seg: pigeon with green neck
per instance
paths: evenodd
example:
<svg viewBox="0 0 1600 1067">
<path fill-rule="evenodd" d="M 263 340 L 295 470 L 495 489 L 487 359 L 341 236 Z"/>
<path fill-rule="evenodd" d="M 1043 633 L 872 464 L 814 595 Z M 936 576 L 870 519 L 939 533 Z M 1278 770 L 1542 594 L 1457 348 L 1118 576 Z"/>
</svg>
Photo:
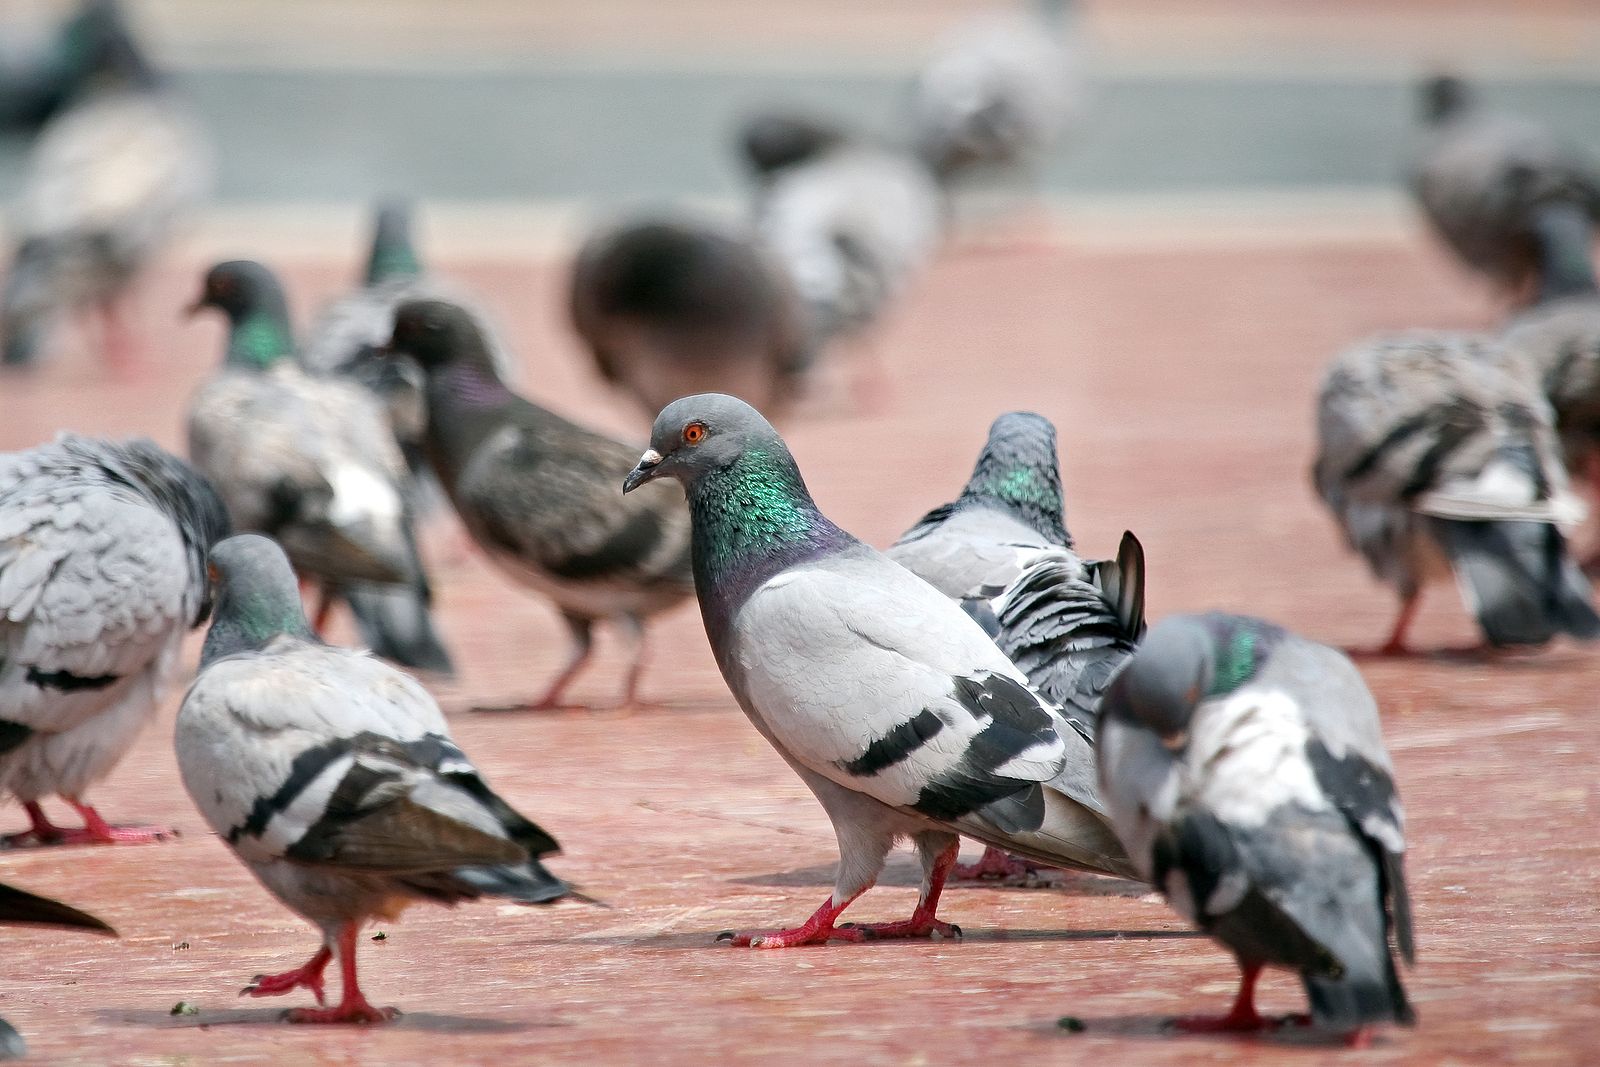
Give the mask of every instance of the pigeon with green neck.
<svg viewBox="0 0 1600 1067">
<path fill-rule="evenodd" d="M 1030 412 L 1009 412 L 996 418 L 969 480 L 956 500 L 933 509 L 885 551 L 887 556 L 965 606 L 1039 691 L 1092 729 L 1098 717 L 1098 698 L 1143 631 L 1143 552 L 1136 538 L 1126 532 L 1116 561 L 1084 561 L 1075 552 L 1065 522 L 1055 429 L 1048 419 Z M 1036 867 L 990 846 L 978 862 L 956 867 L 953 878 L 1029 878 Z"/>
<path fill-rule="evenodd" d="M 323 596 L 316 620 L 320 630 L 345 590 L 364 583 L 398 587 L 403 593 L 425 582 L 415 544 L 404 462 L 383 414 L 369 392 L 353 382 L 311 377 L 296 362 L 285 296 L 275 276 L 258 262 L 230 261 L 211 268 L 195 310 L 214 307 L 228 316 L 229 329 L 222 368 L 198 392 L 191 404 L 188 428 L 190 455 L 218 486 L 237 529 L 267 533 L 280 541 L 300 572 L 321 584 Z M 419 668 L 436 666 L 426 658 L 406 655 L 409 647 L 379 649 Z"/>
<path fill-rule="evenodd" d="M 1025 677 L 955 602 L 829 521 L 812 498 L 788 447 L 762 415 L 735 397 L 708 393 L 678 400 L 659 413 L 648 449 L 622 485 L 629 494 L 654 479 L 673 478 L 683 484 L 692 518 L 695 585 L 708 637 L 725 681 L 752 723 L 815 794 L 835 827 L 841 854 L 834 892 L 803 925 L 786 931 L 727 934 L 734 944 L 760 948 L 960 933 L 936 912 L 962 834 L 1047 864 L 1130 877 L 1134 871 L 1115 838 L 1093 781 L 1093 756 L 1085 729 L 1029 687 Z M 909 836 L 921 857 L 924 875 L 918 905 L 908 921 L 838 926 L 839 915 L 875 882 L 895 841 Z"/>
<path fill-rule="evenodd" d="M 664 487 L 625 499 L 614 491 L 636 454 L 629 446 L 588 430 L 514 393 L 498 374 L 481 327 L 467 310 L 444 301 L 409 301 L 397 310 L 390 352 L 415 360 L 427 376 L 426 456 L 470 535 L 498 567 L 549 600 L 560 613 L 572 637 L 572 657 L 543 694 L 524 707 L 560 707 L 566 690 L 587 661 L 595 622 L 618 621 L 634 642 L 634 654 L 625 685 L 623 702 L 636 702 L 643 665 L 645 620 L 682 602 L 692 593 L 688 515 Z"/>
<path fill-rule="evenodd" d="M 451 737 L 438 705 L 413 678 L 358 651 L 325 645 L 316 638 L 305 618 L 289 560 L 271 539 L 248 533 L 228 539 L 212 551 L 211 566 L 217 592 L 215 617 L 202 650 L 199 672 L 178 713 L 174 738 L 182 781 L 206 821 L 270 893 L 321 931 L 324 945 L 305 965 L 282 974 L 258 977 L 240 995 L 267 998 L 306 988 L 322 1004 L 324 970 L 337 958 L 344 996 L 336 1007 L 292 1010 L 290 1021 L 311 1023 L 378 1023 L 394 1017 L 394 1009 L 371 1006 L 358 985 L 355 955 L 360 929 L 375 917 L 391 920 L 419 899 L 449 906 L 489 896 L 542 905 L 574 894 L 539 859 L 558 851 L 556 840 L 497 796 Z"/>
</svg>

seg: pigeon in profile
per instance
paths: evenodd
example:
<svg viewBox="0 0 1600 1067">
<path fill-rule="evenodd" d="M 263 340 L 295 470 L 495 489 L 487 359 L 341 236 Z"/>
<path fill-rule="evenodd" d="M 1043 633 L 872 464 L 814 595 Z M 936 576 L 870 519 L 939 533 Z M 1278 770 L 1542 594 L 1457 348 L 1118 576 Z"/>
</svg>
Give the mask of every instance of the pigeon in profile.
<svg viewBox="0 0 1600 1067">
<path fill-rule="evenodd" d="M 372 918 L 392 919 L 418 899 L 448 905 L 492 895 L 538 905 L 569 895 L 570 888 L 543 867 L 538 858 L 559 851 L 555 840 L 496 795 L 450 737 L 438 705 L 413 678 L 358 651 L 323 645 L 307 625 L 288 558 L 271 539 L 245 533 L 217 545 L 210 560 L 217 589 L 216 615 L 205 641 L 198 676 L 177 713 L 176 750 L 183 783 L 206 821 L 271 893 L 323 932 L 323 946 L 304 966 L 279 975 L 259 976 L 240 995 L 275 996 L 306 987 L 323 1004 L 323 970 L 336 955 L 344 985 L 338 1007 L 291 1010 L 290 1021 L 313 1023 L 375 1023 L 391 1019 L 395 1009 L 372 1007 L 358 987 L 355 955 L 358 932 Z"/>
<path fill-rule="evenodd" d="M 2 839 L 5 844 L 107 844 L 156 842 L 171 833 L 156 827 L 110 826 L 85 799 L 87 789 L 108 775 L 152 717 L 173 673 L 184 634 L 204 620 L 211 606 L 204 570 L 208 548 L 228 532 L 226 511 L 212 486 L 188 465 L 143 438 L 122 443 L 64 434 L 51 444 L 0 456 L 0 793 L 23 803 L 31 828 Z M 40 802 L 59 795 L 83 817 L 82 829 L 52 825 Z"/>
<path fill-rule="evenodd" d="M 573 657 L 531 708 L 560 707 L 563 692 L 589 659 L 593 623 L 612 619 L 622 624 L 636 647 L 622 700 L 635 703 L 644 660 L 644 619 L 686 599 L 692 592 L 688 516 L 665 488 L 624 500 L 614 488 L 632 466 L 629 446 L 584 429 L 512 392 L 495 371 L 482 330 L 467 310 L 439 300 L 404 303 L 397 311 L 391 351 L 414 359 L 427 374 L 427 457 L 470 535 L 493 561 L 512 578 L 546 596 L 560 612 L 573 638 Z"/>
<path fill-rule="evenodd" d="M 1488 338 L 1442 333 L 1416 332 L 1375 339 L 1352 347 L 1334 360 L 1322 382 L 1318 410 L 1318 452 L 1312 473 L 1315 486 L 1354 549 L 1365 557 L 1375 576 L 1396 588 L 1402 604 L 1392 633 L 1377 655 L 1407 654 L 1406 634 L 1424 584 L 1453 574 L 1489 646 L 1541 645 L 1562 632 L 1585 640 L 1600 636 L 1590 585 L 1568 555 L 1560 526 L 1580 520 L 1583 508 L 1568 490 L 1547 403 L 1527 381 L 1503 368 L 1505 358 Z"/>
<path fill-rule="evenodd" d="M 737 944 L 761 948 L 959 933 L 935 913 L 962 834 L 1040 862 L 1129 877 L 1134 871 L 1116 840 L 1093 782 L 1093 757 L 1085 731 L 1039 695 L 971 618 L 939 591 L 831 523 L 817 508 L 785 443 L 758 412 L 735 398 L 710 393 L 677 400 L 657 417 L 649 448 L 623 483 L 625 493 L 661 476 L 678 479 L 685 489 L 693 522 L 693 571 L 707 634 L 724 679 L 754 725 L 817 796 L 835 827 L 842 855 L 834 892 L 803 926 L 790 930 L 726 935 Z M 910 920 L 879 925 L 835 925 L 846 906 L 873 885 L 894 842 L 910 836 L 925 870 L 920 900 Z"/>
<path fill-rule="evenodd" d="M 736 395 L 771 415 L 797 397 L 809 358 L 798 305 L 787 278 L 754 237 L 723 226 L 686 218 L 643 217 L 597 229 L 581 246 L 574 263 L 569 290 L 571 318 L 602 376 L 641 403 L 652 415 L 676 397 L 712 389 Z"/>
<path fill-rule="evenodd" d="M 918 76 L 912 95 L 910 119 L 919 156 L 945 181 L 980 167 L 1011 167 L 1040 160 L 1082 110 L 1084 90 L 1079 69 L 1065 26 L 1017 12 L 988 12 L 958 24 L 941 42 Z"/>
<path fill-rule="evenodd" d="M 122 309 L 130 284 L 181 221 L 204 197 L 212 180 L 209 145 L 183 103 L 125 33 L 86 17 L 80 36 L 101 55 L 92 78 L 72 104 L 50 119 L 31 148 L 26 175 L 11 216 L 10 234 L 17 247 L 0 296 L 0 360 L 15 366 L 35 361 L 49 328 L 61 313 L 91 307 L 99 317 L 106 360 L 115 368 L 131 363 L 133 344 Z M 115 19 L 115 6 L 101 3 L 88 11 L 106 11 Z"/>
<path fill-rule="evenodd" d="M 1403 868 L 1404 820 L 1373 697 L 1348 657 L 1257 618 L 1220 614 L 1172 616 L 1156 624 L 1104 697 L 1098 758 L 1102 793 L 1130 858 L 1179 913 L 1234 953 L 1243 974 L 1238 997 L 1227 1017 L 1179 1019 L 1180 1028 L 1202 1031 L 1250 1031 L 1271 1025 L 1254 1010 L 1254 985 L 1263 966 L 1280 966 L 1299 971 L 1308 996 L 1312 1022 L 1363 1044 L 1372 1024 L 1391 1021 L 1410 1026 L 1415 1020 L 1395 967 L 1394 950 L 1409 964 L 1414 960 L 1412 920 Z"/>
<path fill-rule="evenodd" d="M 280 541 L 301 573 L 315 578 L 323 588 L 315 626 L 323 630 L 335 602 L 346 597 L 358 611 L 372 598 L 381 598 L 371 613 L 357 614 L 365 633 L 383 638 L 375 650 L 410 667 L 448 671 L 449 659 L 431 625 L 426 582 L 415 540 L 403 458 L 376 401 L 366 389 L 348 380 L 311 377 L 296 363 L 284 294 L 275 276 L 259 263 L 231 260 L 210 269 L 197 308 L 218 308 L 229 318 L 229 338 L 222 370 L 196 393 L 189 414 L 189 450 L 196 464 L 216 482 L 237 529 L 267 533 Z M 379 610 L 393 610 L 400 618 L 379 617 L 386 627 L 373 633 L 372 626 Z M 396 600 L 383 602 L 384 591 L 362 588 L 373 584 L 394 587 Z"/>
<path fill-rule="evenodd" d="M 1092 731 L 1098 712 L 1099 696 L 1143 631 L 1143 554 L 1137 539 L 1126 533 L 1118 561 L 1085 561 L 1077 556 L 1065 524 L 1055 430 L 1047 418 L 1028 412 L 1010 412 L 995 419 L 971 477 L 956 500 L 931 510 L 884 554 L 965 606 L 1027 677 L 1031 685 Z M 1036 868 L 990 846 L 976 864 L 957 866 L 951 876 L 957 879 L 1027 876 Z"/>
<path fill-rule="evenodd" d="M 1412 191 L 1436 232 L 1467 266 L 1484 275 L 1506 291 L 1524 295 L 1538 267 L 1540 234 L 1552 228 L 1566 229 L 1579 217 L 1589 226 L 1600 216 L 1600 167 L 1538 122 L 1495 112 L 1480 105 L 1471 87 L 1455 76 L 1430 78 L 1422 87 L 1422 116 L 1425 127 L 1410 175 Z"/>
<path fill-rule="evenodd" d="M 71 929 L 83 929 L 113 937 L 117 936 L 116 931 L 107 924 L 91 915 L 54 900 L 29 893 L 0 882 L 0 925 L 41 925 Z M 0 1018 L 0 1060 L 19 1059 L 26 1055 L 26 1046 L 20 1034 L 4 1020 Z"/>
</svg>

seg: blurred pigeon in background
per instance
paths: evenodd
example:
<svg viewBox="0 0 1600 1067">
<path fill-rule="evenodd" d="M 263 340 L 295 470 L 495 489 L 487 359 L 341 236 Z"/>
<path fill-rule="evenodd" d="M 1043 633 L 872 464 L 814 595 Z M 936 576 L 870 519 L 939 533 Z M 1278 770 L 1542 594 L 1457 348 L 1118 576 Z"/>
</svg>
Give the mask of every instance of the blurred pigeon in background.
<svg viewBox="0 0 1600 1067">
<path fill-rule="evenodd" d="M 811 356 L 790 280 L 752 236 L 728 227 L 684 217 L 643 217 L 598 228 L 582 244 L 572 269 L 568 301 L 572 320 L 604 380 L 629 393 L 651 416 L 677 397 L 712 390 L 734 394 L 771 415 L 798 397 Z"/>
<path fill-rule="evenodd" d="M 1300 972 L 1314 1023 L 1364 1043 L 1374 1022 L 1415 1023 L 1393 957 L 1414 961 L 1411 913 L 1404 873 L 1404 818 L 1380 728 L 1377 706 L 1356 668 L 1344 655 L 1256 618 L 1210 614 L 1171 616 L 1156 625 L 1105 696 L 1098 757 L 1102 791 L 1128 855 L 1178 912 L 1235 954 L 1243 975 L 1237 999 L 1226 1017 L 1179 1019 L 1180 1028 L 1198 1031 L 1250 1031 L 1272 1025 L 1254 1009 L 1254 986 L 1264 966 L 1282 966 Z"/>
<path fill-rule="evenodd" d="M 1376 654 L 1406 654 L 1406 634 L 1425 584 L 1453 574 L 1489 646 L 1539 645 L 1564 632 L 1585 640 L 1600 636 L 1590 586 L 1568 555 L 1560 525 L 1573 525 L 1582 518 L 1582 505 L 1568 490 L 1548 405 L 1529 383 L 1500 366 L 1506 359 L 1486 337 L 1416 332 L 1364 341 L 1336 357 L 1323 379 L 1318 406 L 1318 451 L 1313 471 L 1314 485 L 1354 549 L 1362 554 L 1376 577 L 1396 588 L 1402 604 L 1392 633 Z"/>
<path fill-rule="evenodd" d="M 11 796 L 24 803 L 31 829 L 5 837 L 4 844 L 107 844 L 158 841 L 170 832 L 159 828 L 110 826 L 84 798 L 86 790 L 109 774 L 153 715 L 172 674 L 185 632 L 202 622 L 211 608 L 205 570 L 208 549 L 228 532 L 226 511 L 212 486 L 189 466 L 143 438 L 121 443 L 66 434 L 50 444 L 0 457 L 0 797 Z M 84 818 L 82 829 L 53 826 L 42 807 L 43 798 L 61 796 Z"/>
<path fill-rule="evenodd" d="M 206 821 L 271 893 L 323 932 L 324 944 L 306 965 L 283 974 L 257 977 L 243 994 L 263 998 L 306 987 L 323 1004 L 323 969 L 337 955 L 344 992 L 338 1007 L 292 1010 L 290 1021 L 314 1023 L 376 1023 L 395 1017 L 394 1009 L 372 1007 L 357 985 L 356 940 L 363 926 L 375 917 L 392 921 L 417 899 L 450 905 L 491 895 L 535 905 L 568 896 L 569 887 L 543 867 L 539 858 L 559 851 L 555 840 L 496 796 L 454 742 L 435 700 L 411 677 L 363 654 L 319 643 L 305 620 L 290 563 L 275 543 L 258 535 L 240 535 L 222 543 L 211 554 L 218 585 L 215 619 L 206 638 L 199 675 L 182 703 L 176 725 L 177 756 L 183 783 Z"/>
<path fill-rule="evenodd" d="M 83 0 L 74 12 L 48 31 L 8 16 L 0 36 L 0 130 L 33 131 L 104 76 L 113 76 L 129 52 L 138 50 L 117 0 Z"/>
<path fill-rule="evenodd" d="M 0 882 L 0 925 L 41 925 L 71 929 L 82 929 L 115 937 L 117 932 L 107 924 L 91 915 L 54 900 L 29 893 Z M 22 1038 L 4 1019 L 0 1019 L 0 1060 L 23 1058 L 28 1050 Z"/>
<path fill-rule="evenodd" d="M 428 589 L 416 545 L 404 463 L 379 404 L 366 389 L 348 380 L 310 377 L 295 361 L 286 303 L 278 280 L 260 263 L 233 260 L 211 268 L 196 308 L 216 308 L 228 315 L 229 333 L 223 366 L 195 395 L 189 413 L 189 449 L 195 463 L 214 480 L 238 529 L 267 533 L 280 541 L 301 572 L 323 587 L 315 625 L 324 628 L 335 602 L 346 597 L 358 612 L 358 623 L 376 651 L 405 665 L 448 672 L 451 662 L 431 624 Z M 378 591 L 364 597 L 355 587 L 373 584 L 393 586 L 393 599 Z"/>
<path fill-rule="evenodd" d="M 112 367 L 129 367 L 134 349 L 123 305 L 129 287 L 179 223 L 205 196 L 211 183 L 210 148 L 183 101 L 146 59 L 120 20 L 115 3 L 90 4 L 66 36 L 94 54 L 91 76 L 80 78 L 70 104 L 50 119 L 31 148 L 25 179 L 11 213 L 10 236 L 17 246 L 0 295 L 0 358 L 7 364 L 29 364 L 37 358 L 50 326 L 63 313 L 91 307 L 100 324 L 99 347 Z"/>
<path fill-rule="evenodd" d="M 826 520 L 812 500 L 786 444 L 757 411 L 735 398 L 714 394 L 680 399 L 659 414 L 650 446 L 623 485 L 628 492 L 655 478 L 672 477 L 684 484 L 692 517 L 696 585 L 709 640 L 729 688 L 754 724 L 817 796 L 835 827 L 842 855 L 833 894 L 800 928 L 730 936 L 736 944 L 769 949 L 825 942 L 959 934 L 935 912 L 962 833 L 1048 864 L 1131 877 L 1133 871 L 1112 833 L 1094 785 L 1091 749 L 1084 730 L 1029 688 L 1024 677 L 962 610 L 934 588 Z M 919 902 L 909 921 L 837 927 L 838 915 L 876 881 L 887 853 L 901 836 L 913 838 L 925 872 Z"/>
<path fill-rule="evenodd" d="M 513 578 L 547 597 L 561 614 L 572 636 L 572 657 L 543 694 L 523 707 L 561 707 L 562 695 L 590 657 L 592 624 L 603 620 L 620 622 L 635 646 L 622 701 L 636 703 L 644 661 L 644 619 L 686 599 L 692 593 L 688 517 L 669 491 L 662 489 L 624 500 L 615 487 L 631 467 L 633 452 L 626 445 L 587 430 L 511 392 L 495 370 L 482 329 L 465 309 L 442 301 L 416 301 L 397 310 L 391 351 L 416 360 L 427 374 L 427 456 L 468 531 L 493 562 Z"/>
</svg>

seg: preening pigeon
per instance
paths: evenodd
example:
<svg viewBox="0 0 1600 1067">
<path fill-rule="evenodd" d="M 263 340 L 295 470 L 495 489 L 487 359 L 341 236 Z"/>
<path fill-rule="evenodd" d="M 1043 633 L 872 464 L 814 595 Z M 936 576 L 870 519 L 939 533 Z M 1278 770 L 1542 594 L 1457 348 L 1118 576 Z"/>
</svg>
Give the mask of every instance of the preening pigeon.
<svg viewBox="0 0 1600 1067">
<path fill-rule="evenodd" d="M 636 700 L 643 663 L 645 618 L 685 600 L 692 591 L 688 515 L 665 488 L 624 500 L 614 488 L 631 466 L 632 451 L 624 444 L 586 430 L 512 392 L 494 370 L 482 331 L 467 310 L 438 300 L 405 303 L 397 312 L 391 350 L 415 359 L 427 373 L 427 456 L 469 533 L 503 571 L 547 597 L 562 615 L 573 637 L 573 658 L 532 707 L 554 707 L 588 658 L 593 623 L 604 619 L 621 621 L 635 643 L 635 657 L 627 679 L 624 702 Z"/>
<path fill-rule="evenodd" d="M 358 618 L 366 631 L 379 610 L 392 610 L 397 617 L 382 619 L 380 652 L 409 666 L 447 670 L 450 663 L 428 616 L 427 588 L 415 542 L 404 461 L 377 402 L 365 388 L 347 380 L 311 377 L 296 362 L 282 287 L 268 269 L 256 262 L 232 261 L 211 268 L 197 307 L 218 308 L 229 317 L 229 338 L 222 370 L 199 390 L 191 404 L 188 430 L 191 457 L 216 482 L 237 528 L 266 533 L 278 539 L 302 573 L 322 583 L 323 597 L 316 621 L 320 630 L 337 598 L 349 595 L 353 607 L 365 603 L 357 586 L 374 583 L 396 587 L 396 600 L 378 603 Z M 368 590 L 375 599 L 385 592 Z"/>
<path fill-rule="evenodd" d="M 184 700 L 176 722 L 176 749 L 183 782 L 204 818 L 271 893 L 323 932 L 324 945 L 304 966 L 280 975 L 258 977 L 241 995 L 274 996 L 304 987 L 323 1003 L 323 970 L 336 954 L 343 979 L 343 998 L 337 1008 L 296 1009 L 287 1016 L 297 1022 L 382 1022 L 396 1012 L 371 1006 L 358 987 L 355 954 L 358 931 L 372 918 L 392 919 L 418 899 L 449 905 L 491 894 L 530 904 L 549 903 L 571 893 L 538 859 L 559 850 L 555 840 L 496 795 L 452 740 L 437 704 L 413 678 L 360 652 L 321 644 L 307 626 L 288 559 L 271 539 L 249 534 L 231 538 L 214 548 L 210 564 L 217 587 L 216 616 L 204 644 L 199 675 Z"/>
<path fill-rule="evenodd" d="M 1530 384 L 1501 366 L 1505 358 L 1486 337 L 1417 332 L 1365 341 L 1336 357 L 1323 380 L 1318 407 L 1318 452 L 1313 471 L 1314 484 L 1353 548 L 1365 557 L 1375 576 L 1397 588 L 1402 602 L 1396 625 L 1379 654 L 1405 654 L 1405 637 L 1424 584 L 1453 573 L 1488 645 L 1539 645 L 1562 633 L 1589 640 L 1600 635 L 1589 584 L 1569 557 L 1559 524 L 1577 522 L 1583 509 L 1567 488 L 1548 405 Z"/>
<path fill-rule="evenodd" d="M 1179 1020 L 1193 1030 L 1255 1030 L 1268 1024 L 1254 1010 L 1253 991 L 1259 971 L 1269 965 L 1296 969 L 1305 984 L 1314 1023 L 1364 1041 L 1365 1027 L 1381 1021 L 1415 1022 L 1394 963 L 1390 941 L 1409 965 L 1414 957 L 1411 914 L 1403 868 L 1404 820 L 1373 697 L 1346 656 L 1259 619 L 1219 614 L 1172 616 L 1156 624 L 1104 697 L 1098 756 L 1102 792 L 1130 858 L 1179 913 L 1234 952 L 1243 973 L 1238 998 L 1226 1018 Z"/>
<path fill-rule="evenodd" d="M 1118 561 L 1084 561 L 1075 554 L 1065 524 L 1055 428 L 1046 418 L 1029 412 L 1011 412 L 996 418 L 971 477 L 956 500 L 933 509 L 884 553 L 966 607 L 1038 690 L 1091 730 L 1098 717 L 1098 698 L 1143 631 L 1143 553 L 1136 538 L 1126 533 Z M 1030 868 L 991 847 L 977 864 L 956 867 L 955 878 L 1000 877 L 1029 873 Z"/>
<path fill-rule="evenodd" d="M 675 398 L 711 389 L 736 395 L 771 415 L 796 397 L 810 359 L 797 300 L 786 276 L 753 236 L 722 225 L 685 218 L 647 217 L 599 228 L 582 244 L 573 266 L 569 296 L 571 318 L 603 378 L 636 398 L 652 415 Z"/>
<path fill-rule="evenodd" d="M 1600 215 L 1600 168 L 1540 123 L 1494 112 L 1478 104 L 1470 86 L 1452 75 L 1429 79 L 1422 87 L 1422 116 L 1426 126 L 1410 174 L 1412 190 L 1433 228 L 1467 265 L 1513 293 L 1526 288 L 1538 264 L 1538 233 L 1549 228 L 1567 228 L 1577 216 L 1591 223 Z"/>
<path fill-rule="evenodd" d="M 664 475 L 683 482 L 692 516 L 695 581 L 708 637 L 726 682 L 751 721 L 817 796 L 834 825 L 842 855 L 834 893 L 801 928 L 732 936 L 736 944 L 773 948 L 825 942 L 957 933 L 935 912 L 961 833 L 1041 862 L 1132 877 L 1133 869 L 1114 838 L 1093 782 L 1092 754 L 1084 731 L 1027 686 L 1026 679 L 961 609 L 937 590 L 831 523 L 816 509 L 787 446 L 760 414 L 736 398 L 711 394 L 680 399 L 658 415 L 649 448 L 623 484 L 626 493 Z M 909 921 L 869 926 L 835 926 L 845 907 L 874 883 L 889 849 L 904 835 L 912 838 L 925 866 L 921 900 Z"/>
<path fill-rule="evenodd" d="M 5 844 L 107 844 L 158 841 L 170 832 L 159 828 L 110 826 L 84 798 L 88 788 L 108 775 L 152 716 L 173 671 L 185 632 L 203 621 L 211 606 L 204 571 L 207 549 L 228 532 L 225 508 L 210 484 L 187 465 L 143 438 L 121 443 L 67 434 L 48 445 L 0 456 L 0 794 L 23 802 L 32 827 L 4 839 Z M 82 829 L 53 826 L 40 804 L 44 797 L 60 795 L 84 818 Z"/>
<path fill-rule="evenodd" d="M 209 146 L 181 101 L 120 30 L 96 46 L 102 57 L 88 91 L 47 123 L 31 149 L 27 174 L 12 214 L 11 235 L 18 247 L 0 295 L 0 358 L 11 365 L 33 362 L 51 323 L 61 313 L 90 306 L 100 317 L 106 359 L 114 365 L 127 365 L 133 344 L 122 319 L 121 302 L 136 274 L 169 237 L 177 224 L 204 196 L 212 179 Z M 83 24 L 85 42 L 100 32 L 92 19 Z"/>
<path fill-rule="evenodd" d="M 84 929 L 115 937 L 116 933 L 109 925 L 91 915 L 54 900 L 29 893 L 0 882 L 0 924 L 13 925 L 45 925 L 54 927 Z M 0 1018 L 0 1060 L 19 1059 L 26 1054 L 26 1046 L 19 1033 L 4 1020 Z"/>
</svg>

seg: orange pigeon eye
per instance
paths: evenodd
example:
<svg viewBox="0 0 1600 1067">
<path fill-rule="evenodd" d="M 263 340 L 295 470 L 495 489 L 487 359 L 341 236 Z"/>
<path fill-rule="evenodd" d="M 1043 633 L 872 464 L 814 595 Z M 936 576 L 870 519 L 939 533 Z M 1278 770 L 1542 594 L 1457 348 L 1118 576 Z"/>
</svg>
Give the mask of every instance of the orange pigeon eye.
<svg viewBox="0 0 1600 1067">
<path fill-rule="evenodd" d="M 682 438 L 686 444 L 695 445 L 699 443 L 706 437 L 708 432 L 704 424 L 699 422 L 692 422 L 686 425 L 682 433 Z"/>
<path fill-rule="evenodd" d="M 207 577 L 213 583 L 219 582 L 221 578 L 221 574 L 219 569 L 214 562 L 208 562 L 206 567 Z"/>
</svg>

